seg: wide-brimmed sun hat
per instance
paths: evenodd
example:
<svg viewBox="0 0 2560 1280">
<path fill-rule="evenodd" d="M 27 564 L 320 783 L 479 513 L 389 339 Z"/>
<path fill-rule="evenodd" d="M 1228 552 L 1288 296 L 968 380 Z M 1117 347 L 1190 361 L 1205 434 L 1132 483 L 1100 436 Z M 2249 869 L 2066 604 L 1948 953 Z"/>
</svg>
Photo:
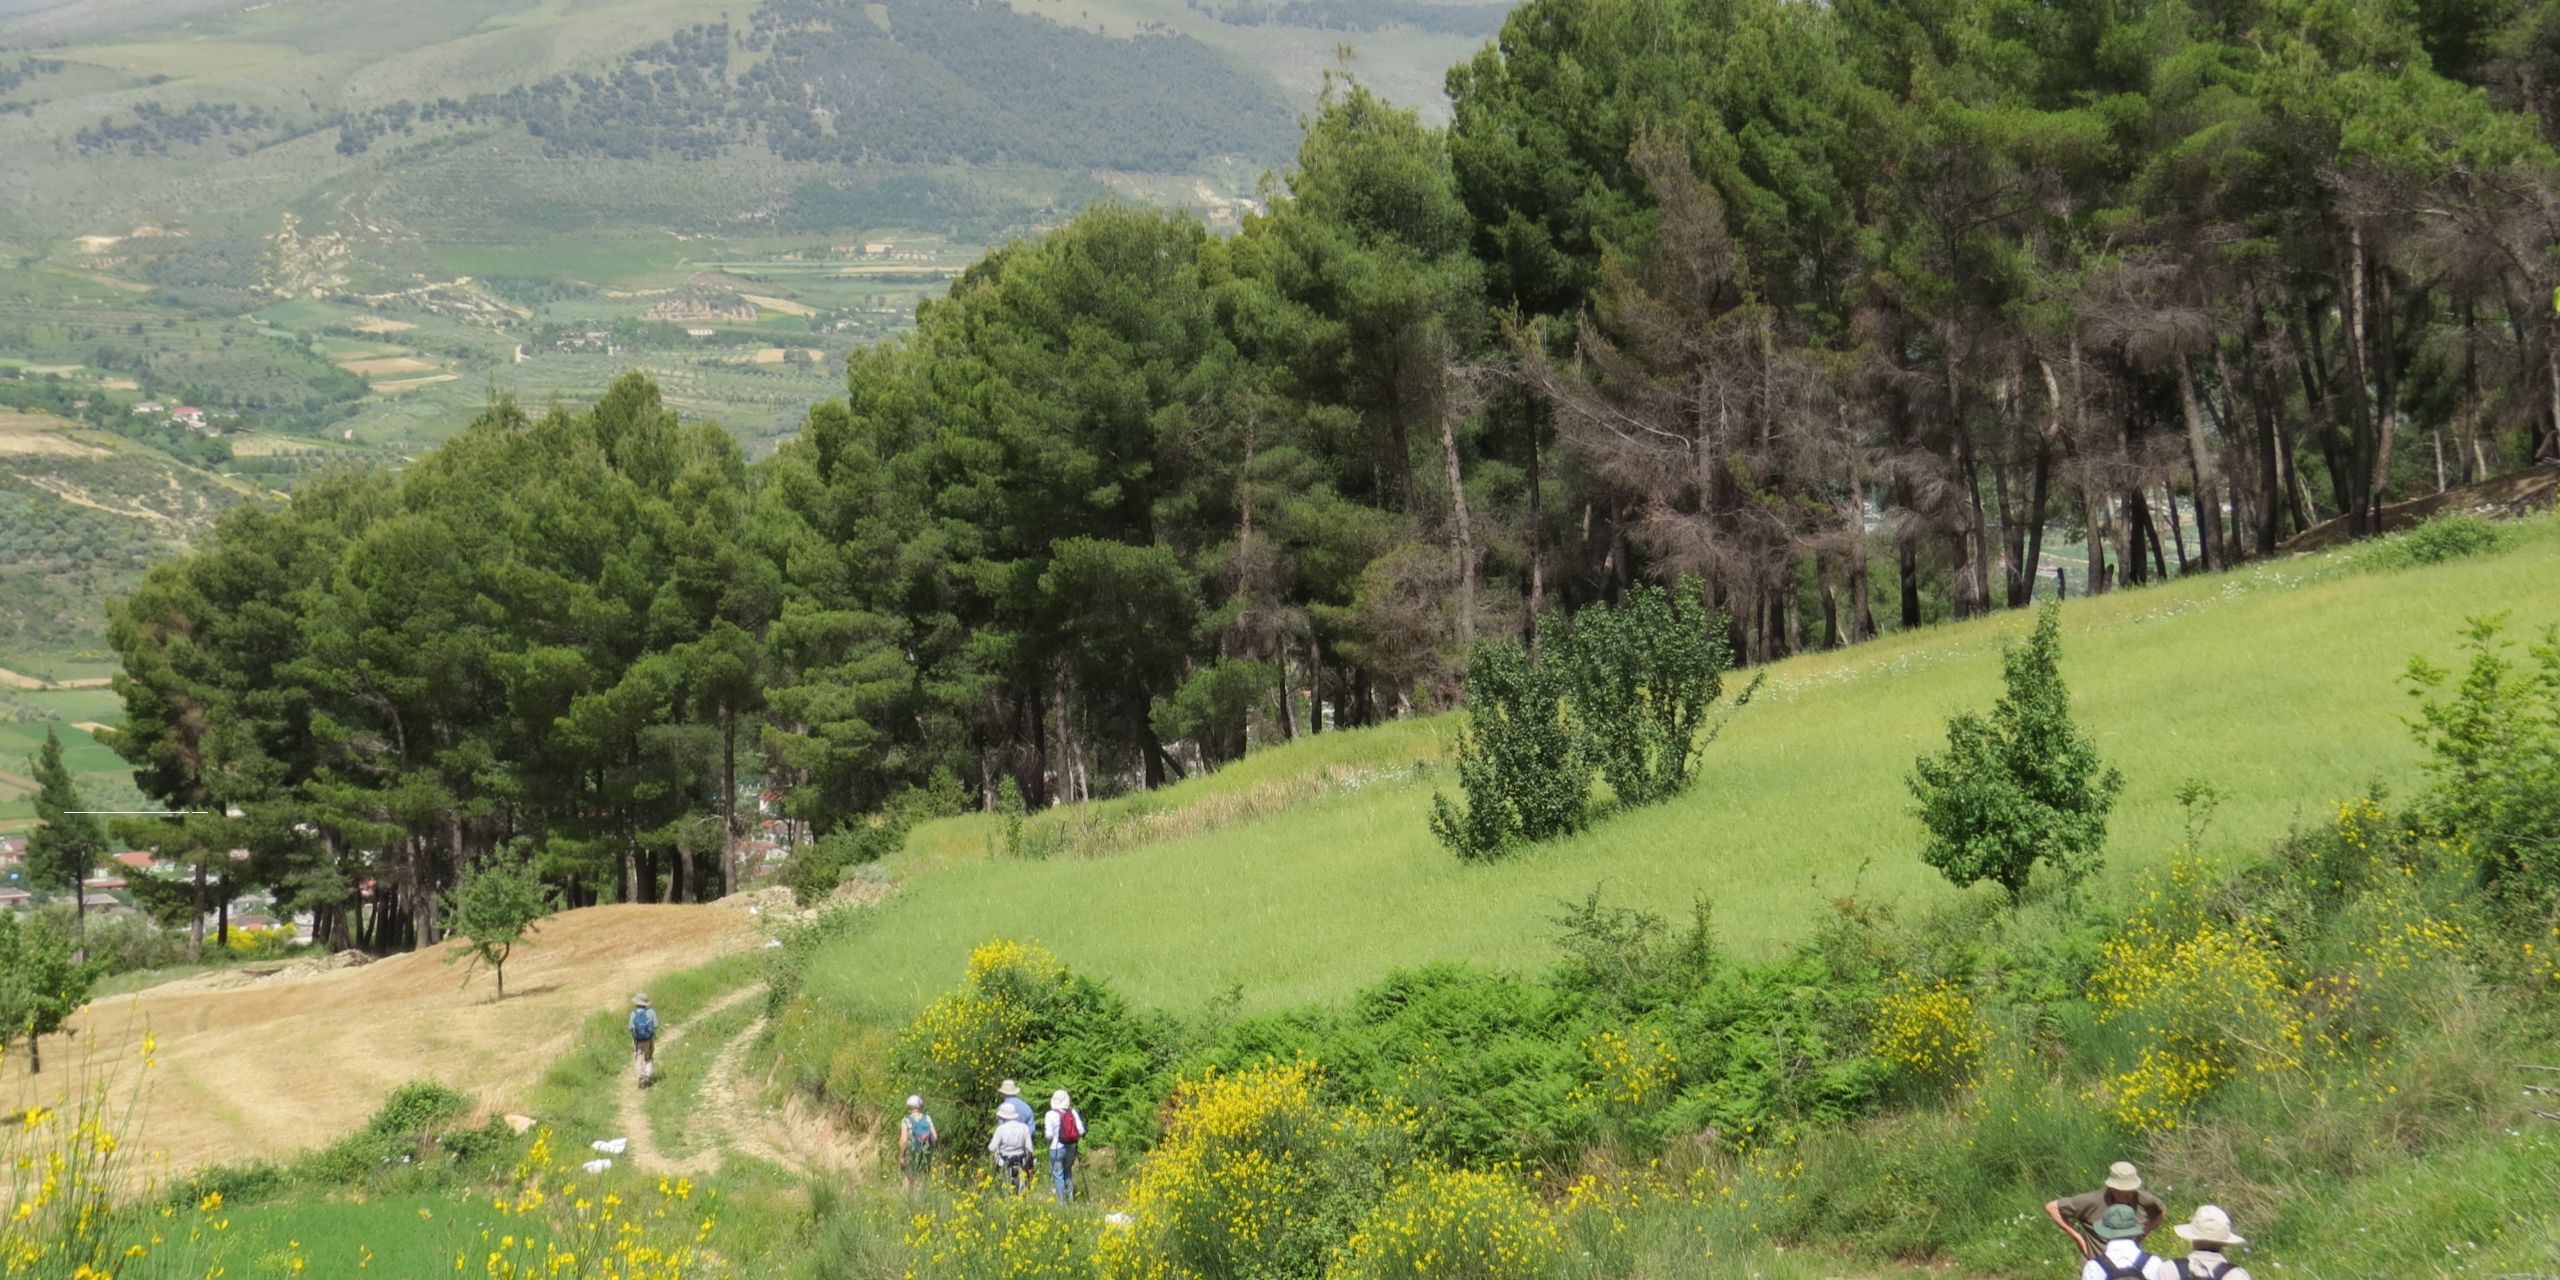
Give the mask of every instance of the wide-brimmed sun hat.
<svg viewBox="0 0 2560 1280">
<path fill-rule="evenodd" d="M 632 998 L 632 1002 L 635 1008 L 651 1008 L 651 998 L 645 993 L 637 993 Z"/>
<path fill-rule="evenodd" d="M 2173 1230 L 2178 1236 L 2192 1243 L 2202 1245 L 2246 1245 L 2246 1239 L 2232 1232 L 2229 1216 L 2223 1208 L 2208 1204 L 2197 1208 L 2190 1223 L 2174 1225 Z"/>
<path fill-rule="evenodd" d="M 2142 1189 L 2143 1183 L 2136 1166 L 2130 1162 L 2119 1161 L 2112 1164 L 2104 1184 L 2107 1189 L 2125 1192 L 2134 1192 Z"/>
<path fill-rule="evenodd" d="M 1068 1109 L 1071 1105 L 1070 1095 L 1065 1089 L 1059 1089 L 1053 1093 L 1050 1104 L 1053 1109 L 1062 1110 Z"/>
<path fill-rule="evenodd" d="M 2108 1241 L 2140 1238 L 2146 1233 L 2143 1213 L 2131 1205 L 2117 1204 L 2108 1206 L 2091 1228 L 2091 1234 Z"/>
<path fill-rule="evenodd" d="M 1017 1080 L 1005 1079 L 999 1084 L 999 1091 L 1000 1095 L 1011 1097 L 1019 1096 L 1020 1090 Z"/>
<path fill-rule="evenodd" d="M 923 1101 L 919 1095 L 909 1095 L 906 1100 L 906 1106 L 910 1109 L 921 1109 Z"/>
</svg>

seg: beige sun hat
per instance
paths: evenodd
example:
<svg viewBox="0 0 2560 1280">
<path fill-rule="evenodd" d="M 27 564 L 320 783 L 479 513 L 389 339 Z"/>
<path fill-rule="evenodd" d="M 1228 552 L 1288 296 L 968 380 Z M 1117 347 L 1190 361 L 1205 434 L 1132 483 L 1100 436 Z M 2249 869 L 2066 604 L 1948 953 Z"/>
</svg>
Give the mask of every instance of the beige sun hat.
<svg viewBox="0 0 2560 1280">
<path fill-rule="evenodd" d="M 1065 1089 L 1059 1089 L 1054 1092 L 1050 1101 L 1051 1108 L 1058 1110 L 1065 1110 L 1071 1107 L 1070 1094 Z"/>
<path fill-rule="evenodd" d="M 2190 1223 L 2174 1225 L 2173 1231 L 2181 1238 L 2198 1245 L 2234 1246 L 2247 1244 L 2245 1238 L 2233 1233 L 2228 1213 L 2218 1206 L 2206 1204 L 2196 1210 Z"/>
<path fill-rule="evenodd" d="M 1018 1082 L 1013 1079 L 1004 1079 L 998 1087 L 1000 1095 L 1010 1097 L 1019 1096 L 1020 1090 Z"/>
<path fill-rule="evenodd" d="M 635 1008 L 649 1009 L 652 1004 L 650 996 L 645 993 L 638 993 L 633 996 L 632 1002 Z"/>
<path fill-rule="evenodd" d="M 2136 1192 L 2142 1189 L 2143 1183 L 2136 1166 L 2130 1162 L 2119 1161 L 2112 1164 L 2104 1184 L 2107 1189 L 2125 1192 Z"/>
</svg>

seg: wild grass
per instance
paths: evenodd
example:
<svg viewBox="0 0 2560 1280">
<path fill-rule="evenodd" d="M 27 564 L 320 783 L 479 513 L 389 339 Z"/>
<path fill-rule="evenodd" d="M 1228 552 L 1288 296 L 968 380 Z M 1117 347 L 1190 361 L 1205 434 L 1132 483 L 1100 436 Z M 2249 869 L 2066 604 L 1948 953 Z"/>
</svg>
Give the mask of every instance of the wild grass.
<svg viewBox="0 0 2560 1280">
<path fill-rule="evenodd" d="M 629 1038 L 626 1028 L 629 992 L 606 993 L 613 1003 L 588 1017 L 572 1050 L 553 1063 L 530 1096 L 530 1114 L 579 1148 L 596 1139 L 630 1135 L 615 1133 L 616 1113 L 623 1091 L 632 1088 Z M 693 1033 L 689 1018 L 757 977 L 760 960 L 753 952 L 730 956 L 658 979 L 647 989 L 665 1030 Z M 667 1078 L 665 1060 L 660 1061 L 661 1079 Z"/>
<path fill-rule="evenodd" d="M 1584 833 L 1488 866 L 1462 866 L 1431 841 L 1423 820 L 1434 786 L 1454 786 L 1444 768 L 1407 769 L 1434 757 L 1457 723 L 1450 717 L 1302 739 L 1153 795 L 1039 818 L 1028 829 L 1112 829 L 1129 814 L 1202 809 L 1200 818 L 1148 817 L 1174 837 L 1093 858 L 1004 859 L 1001 820 L 978 815 L 923 826 L 890 869 L 905 884 L 877 921 L 818 956 L 808 982 L 820 998 L 901 1022 L 958 972 L 970 947 L 997 935 L 1037 941 L 1146 1006 L 1188 1010 L 1234 988 L 1248 1011 L 1339 999 L 1395 967 L 1442 960 L 1528 968 L 1546 963 L 1549 915 L 1599 885 L 1610 899 L 1679 912 L 1694 897 L 1713 902 L 1718 935 L 1742 951 L 1764 953 L 1799 938 L 1834 898 L 1853 896 L 1926 908 L 1958 894 L 1916 859 L 1921 837 L 1903 783 L 1915 755 L 1940 745 L 1947 716 L 1994 700 L 2000 644 L 2023 635 L 2028 618 L 2007 616 L 1898 634 L 1862 647 L 1784 661 L 1701 761 L 1695 788 L 1673 802 L 1597 821 Z M 2180 841 L 2179 787 L 2203 778 L 2224 795 L 2216 827 L 2234 847 L 2258 847 L 2372 781 L 2409 782 L 2416 757 L 2396 684 L 2412 653 L 2448 654 L 2461 616 L 2514 609 L 2520 625 L 2560 621 L 2549 584 L 2560 565 L 2560 519 L 2524 524 L 2495 552 L 2421 569 L 2369 570 L 2352 550 L 2068 603 L 2063 668 L 2080 722 L 2128 780 L 2106 847 L 2110 879 L 2155 863 Z M 1282 820 L 1214 818 L 1260 787 L 1313 793 Z M 1331 791 L 1291 782 L 1332 770 L 1372 770 L 1378 782 Z"/>
<path fill-rule="evenodd" d="M 718 1058 L 763 1012 L 761 1004 L 751 998 L 685 1025 L 684 1034 L 657 1054 L 657 1082 L 643 1094 L 643 1107 L 662 1154 L 674 1157 L 687 1157 L 699 1149 L 699 1126 L 691 1122 L 702 1101 L 704 1087 Z"/>
</svg>

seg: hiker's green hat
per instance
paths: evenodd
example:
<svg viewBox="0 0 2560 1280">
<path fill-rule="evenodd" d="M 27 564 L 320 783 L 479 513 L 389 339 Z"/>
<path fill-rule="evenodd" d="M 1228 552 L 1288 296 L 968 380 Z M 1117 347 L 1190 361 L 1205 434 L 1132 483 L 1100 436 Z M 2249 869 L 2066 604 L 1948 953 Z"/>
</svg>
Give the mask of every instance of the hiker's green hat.
<svg viewBox="0 0 2560 1280">
<path fill-rule="evenodd" d="M 2092 1234 L 2104 1240 L 2137 1239 L 2146 1234 L 2142 1212 L 2133 1205 L 2115 1204 L 2107 1207 L 2091 1228 Z"/>
</svg>

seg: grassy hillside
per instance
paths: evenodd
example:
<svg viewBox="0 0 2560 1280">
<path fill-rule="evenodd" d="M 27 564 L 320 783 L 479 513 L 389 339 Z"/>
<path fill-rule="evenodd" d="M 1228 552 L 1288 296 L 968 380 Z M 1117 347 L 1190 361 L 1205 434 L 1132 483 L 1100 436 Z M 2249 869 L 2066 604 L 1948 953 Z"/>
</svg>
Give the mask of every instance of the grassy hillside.
<svg viewBox="0 0 2560 1280">
<path fill-rule="evenodd" d="M 1455 785 L 1439 760 L 1453 717 L 1320 737 L 1260 753 L 1221 773 L 1146 797 L 1039 817 L 1022 843 L 1065 847 L 1046 861 L 1002 857 L 1003 824 L 978 815 L 924 826 L 890 871 L 907 885 L 879 918 L 813 966 L 812 994 L 899 1019 L 948 986 L 972 945 L 998 935 L 1037 941 L 1148 1005 L 1187 1009 L 1236 986 L 1251 1009 L 1338 998 L 1394 967 L 1447 959 L 1519 967 L 1544 965 L 1556 905 L 1599 887 L 1611 901 L 1675 910 L 1699 896 L 1711 900 L 1720 937 L 1761 952 L 1797 939 L 1838 896 L 1922 906 L 1955 893 L 1915 856 L 1922 839 L 1902 784 L 1914 755 L 1942 744 L 1944 719 L 1997 696 L 1999 647 L 2029 621 L 2014 615 L 1904 634 L 1848 651 L 1785 661 L 1705 756 L 1695 790 L 1670 805 L 1601 820 L 1581 835 L 1489 866 L 1462 866 L 1424 830 L 1432 790 Z M 2461 617 L 2508 608 L 2534 627 L 2560 620 L 2547 586 L 2560 568 L 2560 522 L 2543 519 L 2498 554 L 2427 569 L 2381 569 L 2388 551 L 2367 547 L 2070 604 L 2064 615 L 2065 669 L 2082 723 L 2128 779 L 2106 851 L 2110 877 L 2160 862 L 2179 840 L 2178 787 L 2201 778 L 2226 795 L 2215 829 L 2233 847 L 2255 847 L 2374 781 L 2408 782 L 2415 757 L 2397 679 L 2413 653 L 2448 655 Z M 1080 858 L 1077 845 L 1122 850 Z"/>
<path fill-rule="evenodd" d="M 32 818 L 26 759 L 40 744 L 48 724 L 62 734 L 88 800 L 108 808 L 137 801 L 127 766 L 77 726 L 113 722 L 121 712 L 114 694 L 97 686 L 114 670 L 103 640 L 103 599 L 129 588 L 149 565 L 209 529 L 216 514 L 257 494 L 254 486 L 207 472 L 136 441 L 43 413 L 0 409 L 0 552 L 0 830 Z"/>
</svg>

